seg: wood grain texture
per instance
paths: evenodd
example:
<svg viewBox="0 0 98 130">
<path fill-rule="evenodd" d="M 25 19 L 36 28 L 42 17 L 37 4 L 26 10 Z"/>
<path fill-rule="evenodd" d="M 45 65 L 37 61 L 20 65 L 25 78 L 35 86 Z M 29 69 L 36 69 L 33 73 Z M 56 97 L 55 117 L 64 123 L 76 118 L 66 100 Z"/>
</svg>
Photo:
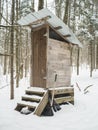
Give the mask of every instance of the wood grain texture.
<svg viewBox="0 0 98 130">
<path fill-rule="evenodd" d="M 61 41 L 48 38 L 49 36 L 49 29 L 48 25 L 44 27 L 43 27 L 38 30 L 34 31 L 33 29 L 32 34 L 32 61 L 31 61 L 33 65 L 32 66 L 31 70 L 32 74 L 31 73 L 32 78 L 31 82 L 32 86 L 41 87 L 46 88 L 53 87 L 54 83 L 55 74 L 56 72 L 58 76 L 56 85 L 58 86 L 56 87 L 69 86 L 70 86 L 71 73 L 71 69 L 70 52 L 70 46 L 66 43 Z M 47 36 L 43 36 L 46 34 L 47 34 Z"/>
<path fill-rule="evenodd" d="M 63 94 L 70 94 L 72 97 L 74 93 L 74 88 L 66 87 L 64 87 L 59 89 L 57 88 L 55 88 L 54 93 L 54 95 Z M 52 94 L 53 89 L 51 89 L 53 88 L 49 89 L 50 94 Z"/>
<path fill-rule="evenodd" d="M 74 101 L 74 97 L 68 96 L 67 97 L 63 97 L 54 99 L 58 104 L 65 103 L 65 102 Z"/>
<path fill-rule="evenodd" d="M 42 99 L 39 103 L 39 104 L 35 110 L 34 114 L 38 115 L 39 116 L 40 116 L 48 102 L 48 90 L 44 95 Z"/>
<path fill-rule="evenodd" d="M 59 40 L 49 39 L 48 42 L 47 49 L 48 47 L 47 54 L 47 87 L 50 88 L 48 87 L 53 87 L 54 85 L 54 77 L 56 72 L 58 76 L 56 83 L 56 87 L 69 86 L 70 86 L 71 72 L 70 56 L 70 52 L 69 45 L 64 42 L 58 41 Z"/>
</svg>

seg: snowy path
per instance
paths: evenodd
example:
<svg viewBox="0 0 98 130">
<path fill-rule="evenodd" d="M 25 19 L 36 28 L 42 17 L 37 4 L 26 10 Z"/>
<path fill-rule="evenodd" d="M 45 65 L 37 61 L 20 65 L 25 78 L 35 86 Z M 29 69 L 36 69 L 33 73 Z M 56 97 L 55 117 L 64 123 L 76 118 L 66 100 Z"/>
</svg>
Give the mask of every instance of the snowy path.
<svg viewBox="0 0 98 130">
<path fill-rule="evenodd" d="M 93 79 L 88 77 L 87 72 L 83 71 L 79 77 L 75 75 L 73 77 L 75 78 L 72 78 L 72 83 L 74 84 L 75 90 L 75 104 L 74 106 L 70 105 L 62 105 L 62 107 L 61 111 L 57 112 L 53 117 L 37 117 L 37 116 L 32 114 L 28 115 L 23 115 L 15 111 L 14 110 L 15 107 L 18 100 L 17 96 L 18 97 L 20 97 L 22 88 L 16 89 L 15 88 L 16 94 L 17 95 L 15 99 L 16 100 L 10 101 L 9 98 L 8 87 L 3 88 L 5 89 L 0 89 L 0 130 L 23 130 L 21 129 L 28 130 L 71 130 L 98 130 L 98 75 L 98 71 L 94 73 Z M 89 91 L 89 93 L 85 94 L 83 92 L 83 89 L 90 84 L 93 84 L 93 86 L 88 89 Z M 78 83 L 82 91 L 82 92 L 79 92 L 79 91 L 75 84 L 76 82 Z M 24 81 L 20 84 L 24 84 L 25 83 Z M 17 94 L 18 92 L 18 96 Z"/>
</svg>

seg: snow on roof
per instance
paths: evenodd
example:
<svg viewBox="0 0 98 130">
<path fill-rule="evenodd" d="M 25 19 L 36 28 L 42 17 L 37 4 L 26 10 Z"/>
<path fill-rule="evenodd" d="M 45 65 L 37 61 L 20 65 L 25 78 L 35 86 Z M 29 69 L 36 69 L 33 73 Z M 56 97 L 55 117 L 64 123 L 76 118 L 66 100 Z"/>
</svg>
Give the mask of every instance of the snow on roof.
<svg viewBox="0 0 98 130">
<path fill-rule="evenodd" d="M 69 27 L 61 20 L 56 16 L 49 10 L 46 8 L 43 9 L 37 12 L 31 13 L 24 17 L 19 20 L 18 19 L 18 24 L 23 25 L 28 25 L 32 23 L 48 16 L 50 16 L 50 18 L 46 20 L 48 24 L 49 24 L 53 27 L 55 28 L 56 27 L 60 26 L 63 27 L 57 30 L 59 34 L 60 33 L 62 36 L 71 35 L 70 37 L 66 37 L 66 41 L 67 40 L 71 43 L 79 45 L 81 48 L 82 46 L 82 44 L 80 42 Z M 32 27 L 39 26 L 39 24 L 37 25 L 32 25 Z"/>
</svg>

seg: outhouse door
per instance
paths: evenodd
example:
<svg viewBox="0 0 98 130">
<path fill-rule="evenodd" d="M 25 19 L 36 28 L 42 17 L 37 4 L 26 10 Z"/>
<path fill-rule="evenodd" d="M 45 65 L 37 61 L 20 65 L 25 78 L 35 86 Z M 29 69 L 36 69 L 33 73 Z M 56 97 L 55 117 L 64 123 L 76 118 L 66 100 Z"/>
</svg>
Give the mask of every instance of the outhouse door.
<svg viewBox="0 0 98 130">
<path fill-rule="evenodd" d="M 32 81 L 33 79 L 33 86 L 38 87 L 39 87 L 45 88 L 46 86 L 46 37 L 44 35 L 46 32 L 46 28 L 43 28 L 37 31 L 32 32 L 32 53 L 33 57 L 31 62 L 33 62 L 33 69 L 32 67 L 33 71 L 32 72 L 33 74 L 32 79 L 33 77 Z"/>
</svg>

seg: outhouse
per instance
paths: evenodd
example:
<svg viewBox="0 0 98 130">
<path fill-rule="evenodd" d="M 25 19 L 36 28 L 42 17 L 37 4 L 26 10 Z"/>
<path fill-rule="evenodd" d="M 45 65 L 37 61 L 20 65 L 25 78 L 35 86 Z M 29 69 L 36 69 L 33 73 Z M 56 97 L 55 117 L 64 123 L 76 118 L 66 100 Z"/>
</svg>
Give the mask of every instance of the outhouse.
<svg viewBox="0 0 98 130">
<path fill-rule="evenodd" d="M 23 106 L 21 107 L 27 106 L 30 108 L 34 108 L 32 107 L 34 102 L 38 102 L 41 105 L 37 105 L 37 107 L 35 107 L 35 114 L 40 115 L 43 111 L 49 100 L 49 93 L 50 93 L 52 98 L 53 92 L 54 94 L 54 98 L 56 102 L 60 104 L 66 102 L 71 101 L 69 102 L 74 102 L 74 88 L 71 87 L 71 64 L 70 49 L 72 45 L 77 45 L 81 47 L 82 46 L 78 39 L 76 37 L 72 32 L 67 25 L 64 24 L 62 20 L 61 20 L 50 11 L 47 9 L 42 9 L 40 11 L 28 14 L 28 15 L 18 21 L 18 23 L 22 26 L 30 26 L 31 28 L 31 77 L 30 75 L 31 80 L 30 89 L 26 91 L 27 96 L 23 97 L 22 99 L 23 99 L 22 103 L 18 103 L 18 106 Z M 34 94 L 39 95 L 43 97 L 40 101 L 33 98 Z M 26 101 L 32 101 L 28 106 L 28 102 L 26 106 Z M 19 111 L 22 108 L 20 107 Z M 55 81 L 55 77 L 56 75 L 56 79 Z M 37 100 L 35 101 L 33 102 L 33 100 Z"/>
</svg>

